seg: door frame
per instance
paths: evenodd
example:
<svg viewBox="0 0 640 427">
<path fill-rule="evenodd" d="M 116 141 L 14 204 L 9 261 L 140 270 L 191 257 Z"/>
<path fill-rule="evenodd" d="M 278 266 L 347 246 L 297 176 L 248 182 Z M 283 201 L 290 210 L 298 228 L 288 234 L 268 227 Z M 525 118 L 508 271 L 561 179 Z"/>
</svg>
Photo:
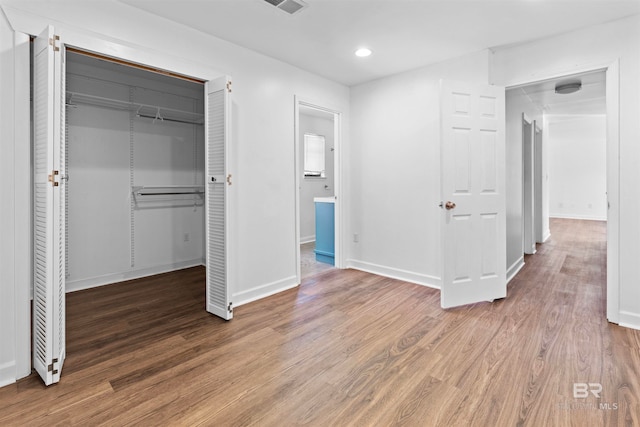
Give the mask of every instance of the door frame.
<svg viewBox="0 0 640 427">
<path fill-rule="evenodd" d="M 542 218 L 544 213 L 543 208 L 543 190 L 545 179 L 543 176 L 543 169 L 542 165 L 543 161 L 543 132 L 536 119 L 533 123 L 533 171 L 534 182 L 533 184 L 534 196 L 533 204 L 534 220 L 534 243 L 543 243 L 546 239 L 544 235 L 543 224 Z"/>
<path fill-rule="evenodd" d="M 343 217 L 344 207 L 342 201 L 342 134 L 341 130 L 342 112 L 337 109 L 325 106 L 321 103 L 308 100 L 298 95 L 294 95 L 294 178 L 294 206 L 295 212 L 294 247 L 295 259 L 296 283 L 301 284 L 300 217 L 300 191 L 302 168 L 300 157 L 300 107 L 307 107 L 333 115 L 334 129 L 334 186 L 335 206 L 334 210 L 335 220 L 334 232 L 335 250 L 334 258 L 336 268 L 344 268 L 342 232 L 344 222 Z"/>
<path fill-rule="evenodd" d="M 522 250 L 524 254 L 536 254 L 535 223 L 535 184 L 534 133 L 535 121 L 530 118 L 524 113 L 522 113 L 522 196 L 522 205 L 523 219 L 522 224 L 523 248 Z"/>
<path fill-rule="evenodd" d="M 529 80 L 514 82 L 506 86 L 507 90 L 555 79 L 584 73 L 604 71 L 606 75 L 606 110 L 607 136 L 606 149 L 607 155 L 606 180 L 608 209 L 607 214 L 607 274 L 606 285 L 607 305 L 606 316 L 608 321 L 616 324 L 620 323 L 619 281 L 620 277 L 620 207 L 619 203 L 620 183 L 619 169 L 620 165 L 619 151 L 619 130 L 620 106 L 619 102 L 620 86 L 620 61 L 617 57 L 613 62 L 609 62 L 587 66 L 578 66 Z M 546 132 L 546 121 L 543 129 L 543 133 Z"/>
<path fill-rule="evenodd" d="M 206 81 L 213 80 L 226 74 L 195 61 L 185 59 L 148 46 L 129 44 L 125 41 L 115 40 L 109 36 L 83 30 L 73 29 L 63 24 L 58 24 L 54 27 L 67 46 L 117 59 Z M 30 375 L 32 369 L 31 352 L 32 348 L 31 335 L 31 301 L 33 293 L 32 259 L 15 272 L 16 293 L 14 292 L 16 328 L 16 380 Z M 15 70 L 24 72 L 29 69 L 32 60 L 27 41 L 31 34 L 38 34 L 48 21 L 25 19 L 19 21 L 13 29 L 16 41 L 14 45 Z M 25 107 L 30 105 L 30 73 L 26 72 L 25 82 L 15 87 L 14 105 L 16 113 L 15 124 L 15 134 L 27 139 L 31 134 L 30 112 L 25 113 Z M 16 218 L 16 228 L 27 229 L 32 233 L 31 217 L 32 213 L 31 192 L 28 197 L 22 197 L 22 203 L 15 206 Z M 30 155 L 22 155 L 16 162 L 16 170 L 22 170 L 25 177 L 32 174 Z M 30 237 L 28 249 L 30 257 L 33 252 L 33 243 Z M 30 177 L 27 181 L 30 189 L 32 181 Z"/>
</svg>

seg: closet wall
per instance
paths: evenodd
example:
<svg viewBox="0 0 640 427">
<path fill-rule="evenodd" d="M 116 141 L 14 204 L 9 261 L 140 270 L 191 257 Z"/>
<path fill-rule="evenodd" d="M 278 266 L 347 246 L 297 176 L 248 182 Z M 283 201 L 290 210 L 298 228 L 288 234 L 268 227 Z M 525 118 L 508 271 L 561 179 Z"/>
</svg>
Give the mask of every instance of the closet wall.
<svg viewBox="0 0 640 427">
<path fill-rule="evenodd" d="M 75 54 L 67 53 L 67 153 L 68 157 L 67 292 L 201 264 L 204 256 L 204 232 L 203 195 L 134 195 L 134 189 L 141 186 L 200 186 L 204 184 L 204 130 L 202 125 L 161 119 L 169 116 L 168 109 L 184 111 L 180 120 L 202 122 L 202 116 L 196 113 L 203 113 L 203 85 L 180 80 Z M 160 118 L 137 117 L 141 114 Z M 146 105 L 138 111 L 140 103 Z"/>
</svg>

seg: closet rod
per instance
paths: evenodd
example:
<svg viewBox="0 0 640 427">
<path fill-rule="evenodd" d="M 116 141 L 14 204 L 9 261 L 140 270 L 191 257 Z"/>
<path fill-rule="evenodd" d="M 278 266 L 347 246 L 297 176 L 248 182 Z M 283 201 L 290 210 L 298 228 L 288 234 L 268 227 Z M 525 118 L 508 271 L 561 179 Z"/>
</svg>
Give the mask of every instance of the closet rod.
<svg viewBox="0 0 640 427">
<path fill-rule="evenodd" d="M 205 193 L 203 191 L 191 192 L 151 192 L 147 193 L 145 192 L 139 191 L 135 194 L 142 196 L 157 195 L 195 195 L 193 194 L 200 195 Z"/>
<path fill-rule="evenodd" d="M 148 118 L 156 120 L 156 119 L 162 121 L 167 121 L 180 123 L 191 124 L 202 125 L 202 123 L 198 123 L 193 121 L 190 121 L 175 119 L 160 117 L 158 117 L 150 115 L 140 114 L 136 114 L 137 117 L 144 118 Z"/>
<path fill-rule="evenodd" d="M 133 196 L 145 196 L 168 195 L 204 195 L 205 193 L 204 186 L 200 185 L 171 185 L 167 186 L 136 186 L 132 187 Z"/>
</svg>

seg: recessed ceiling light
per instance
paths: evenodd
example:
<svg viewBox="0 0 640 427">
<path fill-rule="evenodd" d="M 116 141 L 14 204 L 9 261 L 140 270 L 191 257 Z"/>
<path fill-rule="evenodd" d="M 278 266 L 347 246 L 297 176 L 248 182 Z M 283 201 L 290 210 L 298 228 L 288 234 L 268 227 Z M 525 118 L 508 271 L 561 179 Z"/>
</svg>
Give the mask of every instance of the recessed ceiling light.
<svg viewBox="0 0 640 427">
<path fill-rule="evenodd" d="M 359 49 L 355 51 L 355 55 L 359 57 L 366 57 L 371 55 L 372 53 L 372 51 L 370 49 L 366 48 L 359 48 Z"/>
</svg>

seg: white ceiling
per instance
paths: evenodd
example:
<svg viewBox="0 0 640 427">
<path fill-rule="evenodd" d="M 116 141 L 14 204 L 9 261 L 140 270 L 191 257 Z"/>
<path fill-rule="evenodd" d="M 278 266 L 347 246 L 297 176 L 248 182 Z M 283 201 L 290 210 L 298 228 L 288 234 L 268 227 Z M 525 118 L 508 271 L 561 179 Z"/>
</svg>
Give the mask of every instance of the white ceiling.
<svg viewBox="0 0 640 427">
<path fill-rule="evenodd" d="M 547 115 L 581 115 L 606 114 L 606 73 L 603 71 L 587 73 L 545 81 L 534 84 L 512 89 L 511 90 L 524 92 L 538 108 Z M 577 92 L 570 94 L 555 94 L 555 84 L 575 81 L 580 81 L 582 84 L 582 89 Z"/>
<path fill-rule="evenodd" d="M 261 0 L 119 0 L 124 3 L 180 23 L 302 68 L 349 86 L 489 48 L 533 40 L 640 13 L 640 0 L 304 0 L 309 6 L 296 14 L 290 15 Z M 373 49 L 373 55 L 367 58 L 358 58 L 352 53 L 361 45 Z"/>
</svg>

